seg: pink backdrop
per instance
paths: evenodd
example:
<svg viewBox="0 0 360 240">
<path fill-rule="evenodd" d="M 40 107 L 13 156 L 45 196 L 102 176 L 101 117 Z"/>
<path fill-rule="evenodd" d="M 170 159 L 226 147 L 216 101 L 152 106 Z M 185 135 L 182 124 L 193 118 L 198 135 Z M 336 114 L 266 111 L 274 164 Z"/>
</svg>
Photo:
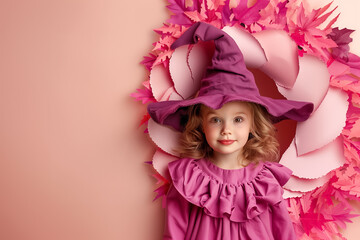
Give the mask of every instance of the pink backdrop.
<svg viewBox="0 0 360 240">
<path fill-rule="evenodd" d="M 91 0 L 64 0 L 60 1 L 38 0 L 2 1 L 0 12 L 0 192 L 0 239 L 15 240 L 59 240 L 67 239 L 86 240 L 105 239 L 160 240 L 163 226 L 163 212 L 159 201 L 153 202 L 155 181 L 151 176 L 150 168 L 144 162 L 150 160 L 154 150 L 151 143 L 138 125 L 146 108 L 129 97 L 130 93 L 139 88 L 147 73 L 139 63 L 158 36 L 151 30 L 158 27 L 169 17 L 165 0 L 139 1 Z M 360 4 L 357 0 L 337 1 L 333 3 L 340 5 L 338 12 L 343 12 L 337 25 L 359 31 L 352 35 L 355 39 L 351 46 L 354 53 L 360 55 L 360 27 L 355 21 Z M 344 233 L 348 239 L 358 239 L 360 222 L 357 217 Z M 312 0 L 314 6 L 318 7 L 329 1 Z"/>
</svg>

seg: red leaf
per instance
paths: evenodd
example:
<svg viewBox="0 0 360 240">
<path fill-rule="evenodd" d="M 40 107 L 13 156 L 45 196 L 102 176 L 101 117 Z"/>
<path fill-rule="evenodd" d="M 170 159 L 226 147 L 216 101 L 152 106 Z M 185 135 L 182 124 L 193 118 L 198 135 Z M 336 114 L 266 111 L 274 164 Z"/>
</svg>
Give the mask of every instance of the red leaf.
<svg viewBox="0 0 360 240">
<path fill-rule="evenodd" d="M 139 125 L 139 127 L 144 124 L 147 123 L 150 118 L 150 116 L 148 113 L 144 115 Z"/>
</svg>

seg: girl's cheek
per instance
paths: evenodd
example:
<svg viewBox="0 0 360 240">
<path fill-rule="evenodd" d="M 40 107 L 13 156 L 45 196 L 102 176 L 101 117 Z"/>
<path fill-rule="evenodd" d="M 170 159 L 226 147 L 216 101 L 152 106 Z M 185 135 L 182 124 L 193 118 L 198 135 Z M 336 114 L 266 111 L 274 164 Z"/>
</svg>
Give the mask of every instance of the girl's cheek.
<svg viewBox="0 0 360 240">
<path fill-rule="evenodd" d="M 212 132 L 216 132 L 220 130 L 221 128 L 221 126 L 217 125 L 211 125 L 213 126 L 209 126 L 209 130 Z"/>
<path fill-rule="evenodd" d="M 215 124 L 213 123 L 208 123 L 204 124 L 203 128 L 205 129 L 209 129 L 214 128 Z"/>
</svg>

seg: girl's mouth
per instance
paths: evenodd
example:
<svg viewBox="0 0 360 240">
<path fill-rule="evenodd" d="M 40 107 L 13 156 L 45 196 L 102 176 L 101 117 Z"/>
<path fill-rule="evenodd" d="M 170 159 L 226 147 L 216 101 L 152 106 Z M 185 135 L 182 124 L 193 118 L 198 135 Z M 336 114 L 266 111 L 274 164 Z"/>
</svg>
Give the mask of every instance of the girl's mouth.
<svg viewBox="0 0 360 240">
<path fill-rule="evenodd" d="M 219 140 L 217 141 L 224 145 L 229 145 L 233 143 L 234 142 L 236 141 L 234 140 Z"/>
</svg>

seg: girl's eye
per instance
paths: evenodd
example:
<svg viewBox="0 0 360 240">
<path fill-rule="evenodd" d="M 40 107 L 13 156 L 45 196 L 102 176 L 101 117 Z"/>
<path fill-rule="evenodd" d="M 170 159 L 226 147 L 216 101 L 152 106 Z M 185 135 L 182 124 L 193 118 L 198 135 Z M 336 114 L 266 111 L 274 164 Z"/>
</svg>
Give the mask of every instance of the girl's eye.
<svg viewBox="0 0 360 240">
<path fill-rule="evenodd" d="M 210 119 L 210 122 L 213 123 L 220 123 L 221 121 L 221 119 L 217 117 L 214 117 Z"/>
<path fill-rule="evenodd" d="M 243 121 L 243 118 L 241 117 L 236 117 L 234 120 L 235 123 L 239 123 Z"/>
</svg>

